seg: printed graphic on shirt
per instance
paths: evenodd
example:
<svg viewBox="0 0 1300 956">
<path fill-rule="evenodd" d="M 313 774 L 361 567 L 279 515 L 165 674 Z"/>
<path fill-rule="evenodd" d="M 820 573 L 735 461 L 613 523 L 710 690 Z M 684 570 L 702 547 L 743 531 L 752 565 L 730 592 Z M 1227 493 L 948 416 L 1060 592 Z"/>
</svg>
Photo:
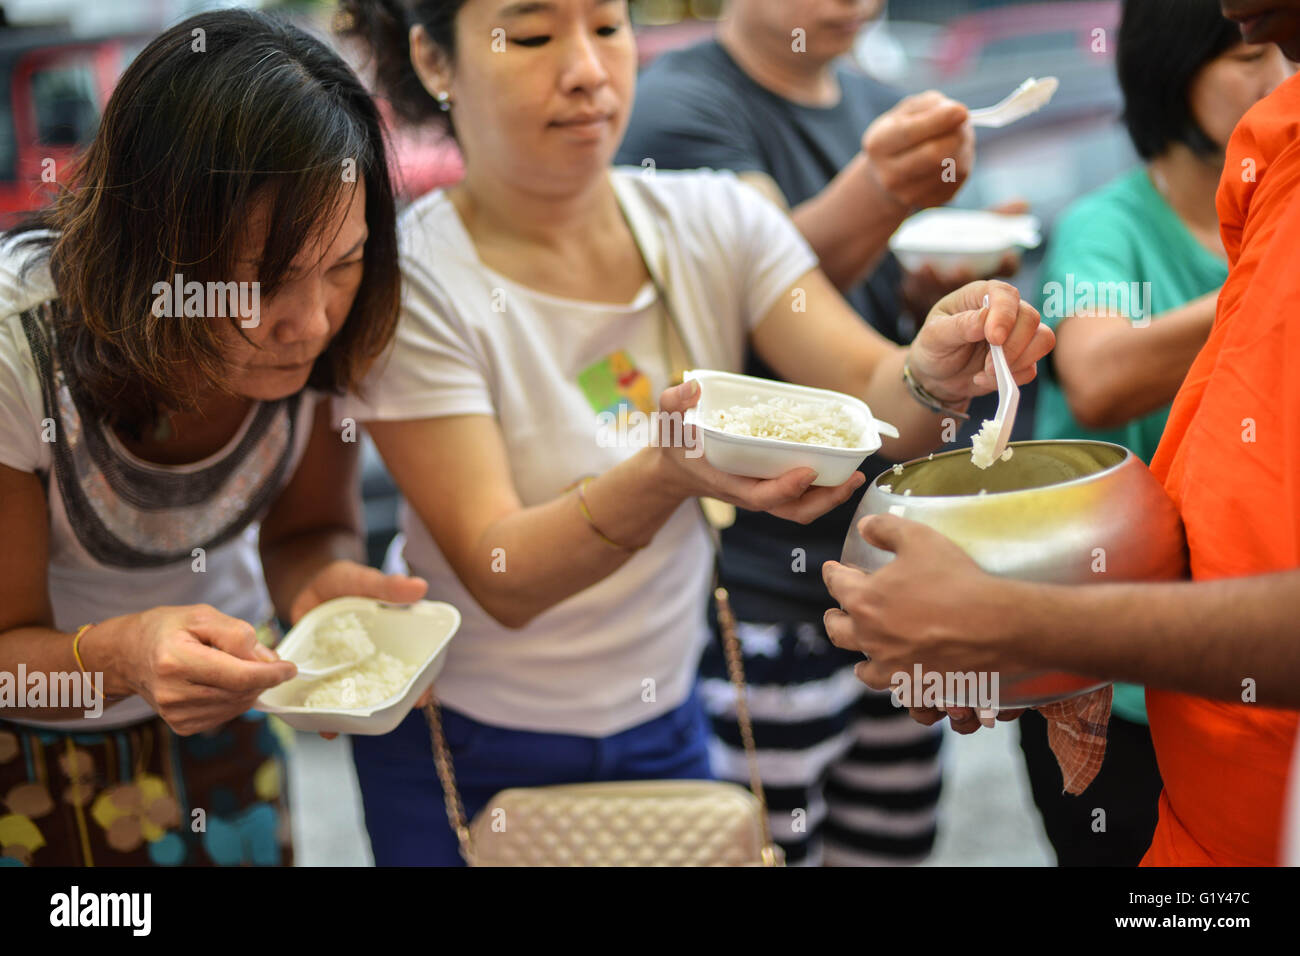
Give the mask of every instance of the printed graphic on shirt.
<svg viewBox="0 0 1300 956">
<path fill-rule="evenodd" d="M 595 413 L 608 412 L 621 417 L 632 411 L 639 411 L 647 415 L 653 413 L 656 409 L 651 381 L 637 366 L 626 350 L 618 350 L 594 363 L 579 373 L 578 384 Z"/>
</svg>

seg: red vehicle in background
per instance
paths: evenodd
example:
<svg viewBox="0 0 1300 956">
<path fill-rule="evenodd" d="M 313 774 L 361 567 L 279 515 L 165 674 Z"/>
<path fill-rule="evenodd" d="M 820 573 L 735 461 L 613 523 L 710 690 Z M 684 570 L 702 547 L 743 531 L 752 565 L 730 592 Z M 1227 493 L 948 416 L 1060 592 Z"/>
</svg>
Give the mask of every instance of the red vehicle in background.
<svg viewBox="0 0 1300 956">
<path fill-rule="evenodd" d="M 972 73 L 990 58 L 1036 53 L 1046 56 L 1092 55 L 1104 57 L 1113 56 L 1120 16 L 1120 3 L 1115 0 L 1058 0 L 1050 3 L 1017 3 L 981 10 L 949 21 L 932 55 L 943 77 Z"/>
<path fill-rule="evenodd" d="M 76 37 L 65 31 L 0 28 L 0 230 L 10 228 L 26 213 L 45 205 L 55 195 L 58 184 L 67 184 L 70 164 L 93 136 L 113 88 L 133 57 L 148 43 L 148 35 L 124 35 L 96 38 Z M 406 202 L 434 188 L 457 182 L 464 173 L 458 149 L 437 130 L 393 129 L 390 124 L 393 174 L 401 199 Z M 387 104 L 380 102 L 380 109 L 388 120 Z"/>
<path fill-rule="evenodd" d="M 54 194 L 58 183 L 65 182 L 69 164 L 96 130 L 102 110 L 125 67 L 146 42 L 144 38 L 121 36 L 101 38 L 74 37 L 65 32 L 48 30 L 0 29 L 0 157 L 0 228 L 9 228 L 25 213 L 46 204 Z"/>
</svg>

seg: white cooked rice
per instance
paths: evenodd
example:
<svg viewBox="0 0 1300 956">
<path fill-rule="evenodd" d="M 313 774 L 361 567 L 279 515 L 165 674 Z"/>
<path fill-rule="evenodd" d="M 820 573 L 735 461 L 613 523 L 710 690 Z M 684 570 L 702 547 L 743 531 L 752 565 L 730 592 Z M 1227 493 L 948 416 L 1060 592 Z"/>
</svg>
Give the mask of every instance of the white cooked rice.
<svg viewBox="0 0 1300 956">
<path fill-rule="evenodd" d="M 418 669 L 387 653 L 378 651 L 356 613 L 337 614 L 325 622 L 312 634 L 307 657 L 302 666 L 318 670 L 348 662 L 353 665 L 307 687 L 301 706 L 330 710 L 366 708 L 394 697 Z"/>
<path fill-rule="evenodd" d="M 392 698 L 399 692 L 417 669 L 384 652 L 375 652 L 360 663 L 313 685 L 302 706 L 329 710 L 365 708 Z"/>
<path fill-rule="evenodd" d="M 375 653 L 375 646 L 355 613 L 349 612 L 333 616 L 314 631 L 301 665 L 315 671 L 345 662 L 360 662 Z"/>
<path fill-rule="evenodd" d="M 752 394 L 749 405 L 739 405 L 713 411 L 705 424 L 731 435 L 771 439 L 837 448 L 856 448 L 861 440 L 861 429 L 855 425 L 853 417 L 841 406 L 834 403 L 779 397 L 761 398 Z"/>
<path fill-rule="evenodd" d="M 980 431 L 972 437 L 972 463 L 983 470 L 992 466 L 995 460 L 994 451 L 997 443 L 998 433 L 998 428 L 994 420 L 985 420 L 982 425 Z"/>
</svg>

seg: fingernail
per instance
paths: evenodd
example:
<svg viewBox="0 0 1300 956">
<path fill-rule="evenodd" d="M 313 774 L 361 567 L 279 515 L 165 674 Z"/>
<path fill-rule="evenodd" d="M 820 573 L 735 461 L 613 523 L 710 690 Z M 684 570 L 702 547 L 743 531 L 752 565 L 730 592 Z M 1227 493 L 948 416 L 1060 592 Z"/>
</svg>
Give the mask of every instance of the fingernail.
<svg viewBox="0 0 1300 956">
<path fill-rule="evenodd" d="M 277 654 L 269 648 L 259 643 L 254 648 L 254 654 L 264 661 L 269 662 L 275 662 L 280 660 Z"/>
<path fill-rule="evenodd" d="M 990 300 L 987 294 L 983 296 L 983 308 L 987 310 L 990 306 Z"/>
</svg>

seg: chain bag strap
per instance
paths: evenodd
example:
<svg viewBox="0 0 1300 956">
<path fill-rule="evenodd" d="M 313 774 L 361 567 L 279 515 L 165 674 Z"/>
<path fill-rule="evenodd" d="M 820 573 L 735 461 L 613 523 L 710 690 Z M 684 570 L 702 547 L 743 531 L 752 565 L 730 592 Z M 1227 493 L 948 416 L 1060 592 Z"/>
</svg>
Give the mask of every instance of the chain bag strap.
<svg viewBox="0 0 1300 956">
<path fill-rule="evenodd" d="M 742 651 L 727 590 L 718 585 L 717 557 L 722 549 L 718 527 L 703 501 L 697 498 L 697 503 L 713 540 L 715 557 L 714 596 L 729 676 L 735 690 L 737 715 L 750 773 L 750 788 L 760 804 L 764 865 L 775 865 L 774 845 L 771 834 L 764 789 L 759 772 L 751 719 L 748 708 Z M 610 176 L 623 213 L 666 316 L 668 329 L 674 334 L 685 354 L 686 367 L 694 367 L 689 346 L 665 281 L 667 262 L 666 248 L 659 230 L 636 187 L 615 175 Z M 670 384 L 678 384 L 683 380 L 673 365 L 670 369 Z"/>
<path fill-rule="evenodd" d="M 665 261 L 665 250 L 657 227 L 636 188 L 612 176 L 611 180 L 622 211 L 658 296 L 664 316 L 665 356 L 670 383 L 679 384 L 682 380 L 679 372 L 690 366 L 690 349 L 661 276 Z M 714 596 L 728 674 L 736 695 L 736 713 L 749 770 L 750 789 L 758 803 L 758 818 L 762 845 L 760 851 L 762 866 L 783 866 L 783 857 L 772 838 L 764 788 L 759 771 L 751 718 L 748 707 L 742 650 L 727 590 L 717 584 L 717 570 L 715 566 L 714 579 Z M 454 768 L 443 730 L 439 704 L 436 697 L 432 695 L 424 710 L 429 727 L 435 766 L 444 794 L 447 817 L 456 835 L 462 857 L 472 866 L 475 861 L 474 841 L 455 779 Z M 713 541 L 715 557 L 720 551 L 720 534 L 704 505 L 696 499 Z M 686 362 L 682 366 L 672 358 L 674 344 Z"/>
</svg>

